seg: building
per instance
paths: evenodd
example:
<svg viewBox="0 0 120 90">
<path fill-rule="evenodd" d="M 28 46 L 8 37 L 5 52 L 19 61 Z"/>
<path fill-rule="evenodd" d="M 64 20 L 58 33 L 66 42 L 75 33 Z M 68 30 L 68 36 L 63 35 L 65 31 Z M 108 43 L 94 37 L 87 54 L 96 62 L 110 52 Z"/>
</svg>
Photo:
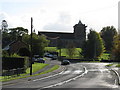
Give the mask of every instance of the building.
<svg viewBox="0 0 120 90">
<path fill-rule="evenodd" d="M 29 56 L 30 55 L 29 46 L 25 43 L 22 41 L 22 37 L 20 35 L 17 40 L 14 40 L 14 41 L 10 43 L 1 50 L 6 51 L 10 54 L 8 55 L 16 53 L 22 56 Z"/>
<path fill-rule="evenodd" d="M 63 48 L 68 46 L 68 45 L 72 44 L 76 47 L 80 48 L 85 40 L 86 40 L 86 29 L 87 25 L 86 27 L 84 23 L 83 25 L 81 21 L 79 21 L 78 24 L 77 23 L 74 27 L 73 25 L 74 31 L 73 33 L 56 32 L 44 32 L 40 31 L 39 30 L 38 35 L 45 35 L 46 36 L 49 41 L 50 39 L 50 43 L 49 46 L 52 47 L 63 47 Z"/>
</svg>

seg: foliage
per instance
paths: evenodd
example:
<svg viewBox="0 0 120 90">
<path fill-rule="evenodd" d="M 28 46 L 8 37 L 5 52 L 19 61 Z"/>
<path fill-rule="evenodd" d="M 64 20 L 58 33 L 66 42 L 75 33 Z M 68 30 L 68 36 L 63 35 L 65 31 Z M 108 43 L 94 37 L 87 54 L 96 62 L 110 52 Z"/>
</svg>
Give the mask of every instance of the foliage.
<svg viewBox="0 0 120 90">
<path fill-rule="evenodd" d="M 108 53 L 104 53 L 100 56 L 102 57 L 99 57 L 99 60 L 110 60 L 110 54 Z"/>
<path fill-rule="evenodd" d="M 82 54 L 81 56 L 80 54 L 82 50 L 81 48 L 75 48 L 76 50 L 75 49 L 75 54 L 73 58 L 82 58 Z M 59 52 L 59 49 L 56 47 L 45 47 L 45 51 L 47 51 L 51 52 L 51 51 L 55 52 Z M 61 51 L 61 56 L 64 56 L 69 57 L 67 53 L 67 48 L 62 48 Z"/>
<path fill-rule="evenodd" d="M 19 54 L 13 53 L 15 54 L 11 54 L 10 57 L 22 57 L 18 55 Z"/>
<path fill-rule="evenodd" d="M 112 55 L 113 59 L 118 60 L 120 60 L 120 34 L 118 34 L 118 35 L 114 37 L 114 45 L 112 51 Z"/>
<path fill-rule="evenodd" d="M 101 36 L 104 41 L 106 50 L 108 51 L 112 51 L 111 50 L 113 46 L 113 40 L 115 35 L 117 35 L 116 27 L 115 29 L 114 26 L 106 26 L 108 27 L 103 27 L 103 28 L 100 33 Z"/>
<path fill-rule="evenodd" d="M 11 36 L 12 40 L 18 39 L 17 38 L 18 36 L 22 36 L 24 34 L 28 34 L 28 30 L 23 28 L 24 27 L 16 27 L 18 28 L 13 28 L 9 29 L 9 32 Z"/>
<path fill-rule="evenodd" d="M 2 48 L 3 48 L 8 45 L 8 44 L 12 42 L 11 37 L 11 35 L 9 33 L 5 32 L 3 32 L 2 35 Z"/>
<path fill-rule="evenodd" d="M 24 27 L 18 27 L 16 28 L 12 28 L 8 29 L 8 32 L 3 32 L 2 35 L 2 46 L 3 48 L 7 45 L 15 40 L 20 36 L 25 35 L 23 34 L 28 34 L 28 30 L 23 28 Z"/>
<path fill-rule="evenodd" d="M 57 52 L 57 48 L 55 47 L 45 47 L 45 51 L 53 52 Z"/>
<path fill-rule="evenodd" d="M 7 51 L 3 50 L 2 53 L 2 57 L 8 57 L 9 55 Z"/>
<path fill-rule="evenodd" d="M 88 35 L 88 40 L 84 42 L 84 44 L 82 48 L 82 54 L 84 57 L 85 58 L 93 59 L 94 57 L 94 59 L 100 57 L 104 51 L 104 45 L 102 39 L 98 33 L 96 31 L 90 30 L 90 33 Z"/>
<path fill-rule="evenodd" d="M 4 57 L 22 57 L 16 53 L 9 55 L 8 52 L 3 50 L 2 55 Z"/>
<path fill-rule="evenodd" d="M 85 58 L 84 57 L 82 53 L 82 50 L 78 50 L 80 60 L 81 59 Z"/>
<path fill-rule="evenodd" d="M 117 64 L 116 67 L 120 67 L 120 64 Z"/>
<path fill-rule="evenodd" d="M 70 59 L 72 59 L 76 53 L 76 49 L 73 43 L 69 43 L 66 50 L 66 53 Z"/>
<path fill-rule="evenodd" d="M 32 51 L 33 55 L 38 55 L 43 56 L 45 47 L 47 47 L 49 42 L 44 35 L 42 35 L 40 36 L 34 33 L 33 32 L 32 39 Z M 30 47 L 31 43 L 31 35 L 26 34 L 24 35 L 23 36 L 23 41 L 26 42 Z"/>
<path fill-rule="evenodd" d="M 30 51 L 26 48 L 20 48 L 18 54 L 21 56 L 26 56 L 30 57 Z"/>
</svg>

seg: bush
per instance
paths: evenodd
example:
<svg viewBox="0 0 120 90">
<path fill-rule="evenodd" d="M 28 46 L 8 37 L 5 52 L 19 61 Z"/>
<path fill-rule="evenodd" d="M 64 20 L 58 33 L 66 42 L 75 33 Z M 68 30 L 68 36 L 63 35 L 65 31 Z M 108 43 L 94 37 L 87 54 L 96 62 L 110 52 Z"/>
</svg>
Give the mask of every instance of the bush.
<svg viewBox="0 0 120 90">
<path fill-rule="evenodd" d="M 2 53 L 2 57 L 8 57 L 9 55 L 7 51 L 3 50 Z"/>
</svg>

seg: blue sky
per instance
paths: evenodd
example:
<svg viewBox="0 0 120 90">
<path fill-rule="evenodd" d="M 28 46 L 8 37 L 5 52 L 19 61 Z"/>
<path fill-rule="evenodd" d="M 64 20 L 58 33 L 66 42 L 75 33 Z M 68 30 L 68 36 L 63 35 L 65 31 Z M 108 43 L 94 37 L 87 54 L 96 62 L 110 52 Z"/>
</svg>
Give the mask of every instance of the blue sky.
<svg viewBox="0 0 120 90">
<path fill-rule="evenodd" d="M 67 32 L 71 32 L 73 31 L 73 27 L 80 19 L 82 22 L 82 23 L 87 25 L 88 26 L 87 30 L 89 30 L 89 28 L 92 28 L 99 32 L 102 28 L 102 27 L 114 25 L 117 29 L 118 27 L 118 1 L 120 0 L 1 0 L 0 11 L 0 21 L 2 21 L 4 19 L 8 22 L 9 28 L 14 27 L 21 26 L 30 30 L 30 17 L 33 17 L 34 23 L 34 28 L 36 29 L 36 33 L 38 31 L 44 31 Z"/>
</svg>

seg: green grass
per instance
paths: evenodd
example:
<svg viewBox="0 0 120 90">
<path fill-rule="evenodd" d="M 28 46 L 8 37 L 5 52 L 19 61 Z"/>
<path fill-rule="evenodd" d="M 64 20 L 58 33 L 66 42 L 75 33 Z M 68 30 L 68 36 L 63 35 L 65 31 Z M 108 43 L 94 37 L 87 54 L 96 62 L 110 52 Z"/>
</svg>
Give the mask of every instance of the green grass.
<svg viewBox="0 0 120 90">
<path fill-rule="evenodd" d="M 38 63 L 36 63 L 32 65 L 32 69 L 33 67 L 32 71 L 33 73 L 47 66 L 49 64 Z M 26 71 L 27 74 L 30 73 L 30 69 L 29 67 Z"/>
<path fill-rule="evenodd" d="M 109 65 L 105 65 L 109 67 L 115 65 L 113 64 L 107 64 Z"/>
<path fill-rule="evenodd" d="M 114 63 L 111 64 L 105 65 L 109 67 L 111 66 L 118 67 L 120 67 L 120 64 Z"/>
<path fill-rule="evenodd" d="M 47 51 L 54 52 L 52 51 L 57 52 L 58 52 L 58 51 L 57 47 L 45 47 L 45 51 Z"/>
<path fill-rule="evenodd" d="M 103 53 L 99 59 L 108 60 L 110 59 L 110 54 L 108 53 Z"/>
<path fill-rule="evenodd" d="M 17 79 L 26 77 L 28 76 L 24 76 L 30 73 L 30 69 L 29 67 L 26 71 L 26 73 L 22 74 L 19 75 L 21 76 L 15 76 L 15 78 L 13 74 L 13 76 L 9 76 L 9 79 L 8 76 L 1 76 L 0 78 L 1 80 L 0 81 L 5 81 Z M 32 65 L 32 71 L 33 73 L 47 66 L 49 64 L 36 63 Z"/>
<path fill-rule="evenodd" d="M 120 64 L 117 64 L 116 67 L 120 67 Z"/>
<path fill-rule="evenodd" d="M 47 70 L 40 73 L 27 76 L 23 75 L 22 77 L 15 77 L 7 79 L 3 79 L 2 81 L 7 81 L 16 79 L 25 78 L 29 77 L 34 76 L 45 74 L 53 71 L 58 69 L 60 66 L 58 65 L 54 65 L 53 67 Z M 37 71 L 39 69 L 37 67 L 39 67 L 38 63 L 37 65 L 36 63 L 36 68 L 35 65 L 33 65 L 33 68 L 35 67 L 36 69 L 33 69 L 33 72 Z M 27 72 L 29 73 L 29 69 Z M 40 68 L 41 68 L 42 67 L 40 67 Z"/>
<path fill-rule="evenodd" d="M 39 75 L 48 73 L 58 69 L 59 67 L 59 65 L 54 65 L 53 67 L 48 70 L 45 71 L 38 74 Z"/>
<path fill-rule="evenodd" d="M 80 56 L 80 52 L 83 50 L 80 48 L 76 48 L 75 56 L 72 58 L 77 59 L 82 58 L 82 56 Z M 109 60 L 110 58 L 110 54 L 108 53 L 104 53 L 101 55 L 102 56 L 98 58 L 99 60 L 104 59 L 105 60 Z M 51 53 L 51 51 L 55 52 L 59 52 L 60 51 L 56 48 L 58 47 L 46 47 L 45 49 L 46 51 L 50 51 Z M 61 56 L 69 57 L 68 56 L 66 50 L 66 48 L 62 48 L 61 51 Z"/>
<path fill-rule="evenodd" d="M 45 47 L 45 51 L 55 52 L 59 52 L 59 48 L 58 50 L 57 47 Z M 79 56 L 79 52 L 81 52 L 81 48 L 76 48 L 76 50 L 74 58 L 79 58 L 80 54 Z M 61 51 L 61 56 L 65 56 L 68 57 L 66 50 L 66 48 L 62 48 Z"/>
</svg>

